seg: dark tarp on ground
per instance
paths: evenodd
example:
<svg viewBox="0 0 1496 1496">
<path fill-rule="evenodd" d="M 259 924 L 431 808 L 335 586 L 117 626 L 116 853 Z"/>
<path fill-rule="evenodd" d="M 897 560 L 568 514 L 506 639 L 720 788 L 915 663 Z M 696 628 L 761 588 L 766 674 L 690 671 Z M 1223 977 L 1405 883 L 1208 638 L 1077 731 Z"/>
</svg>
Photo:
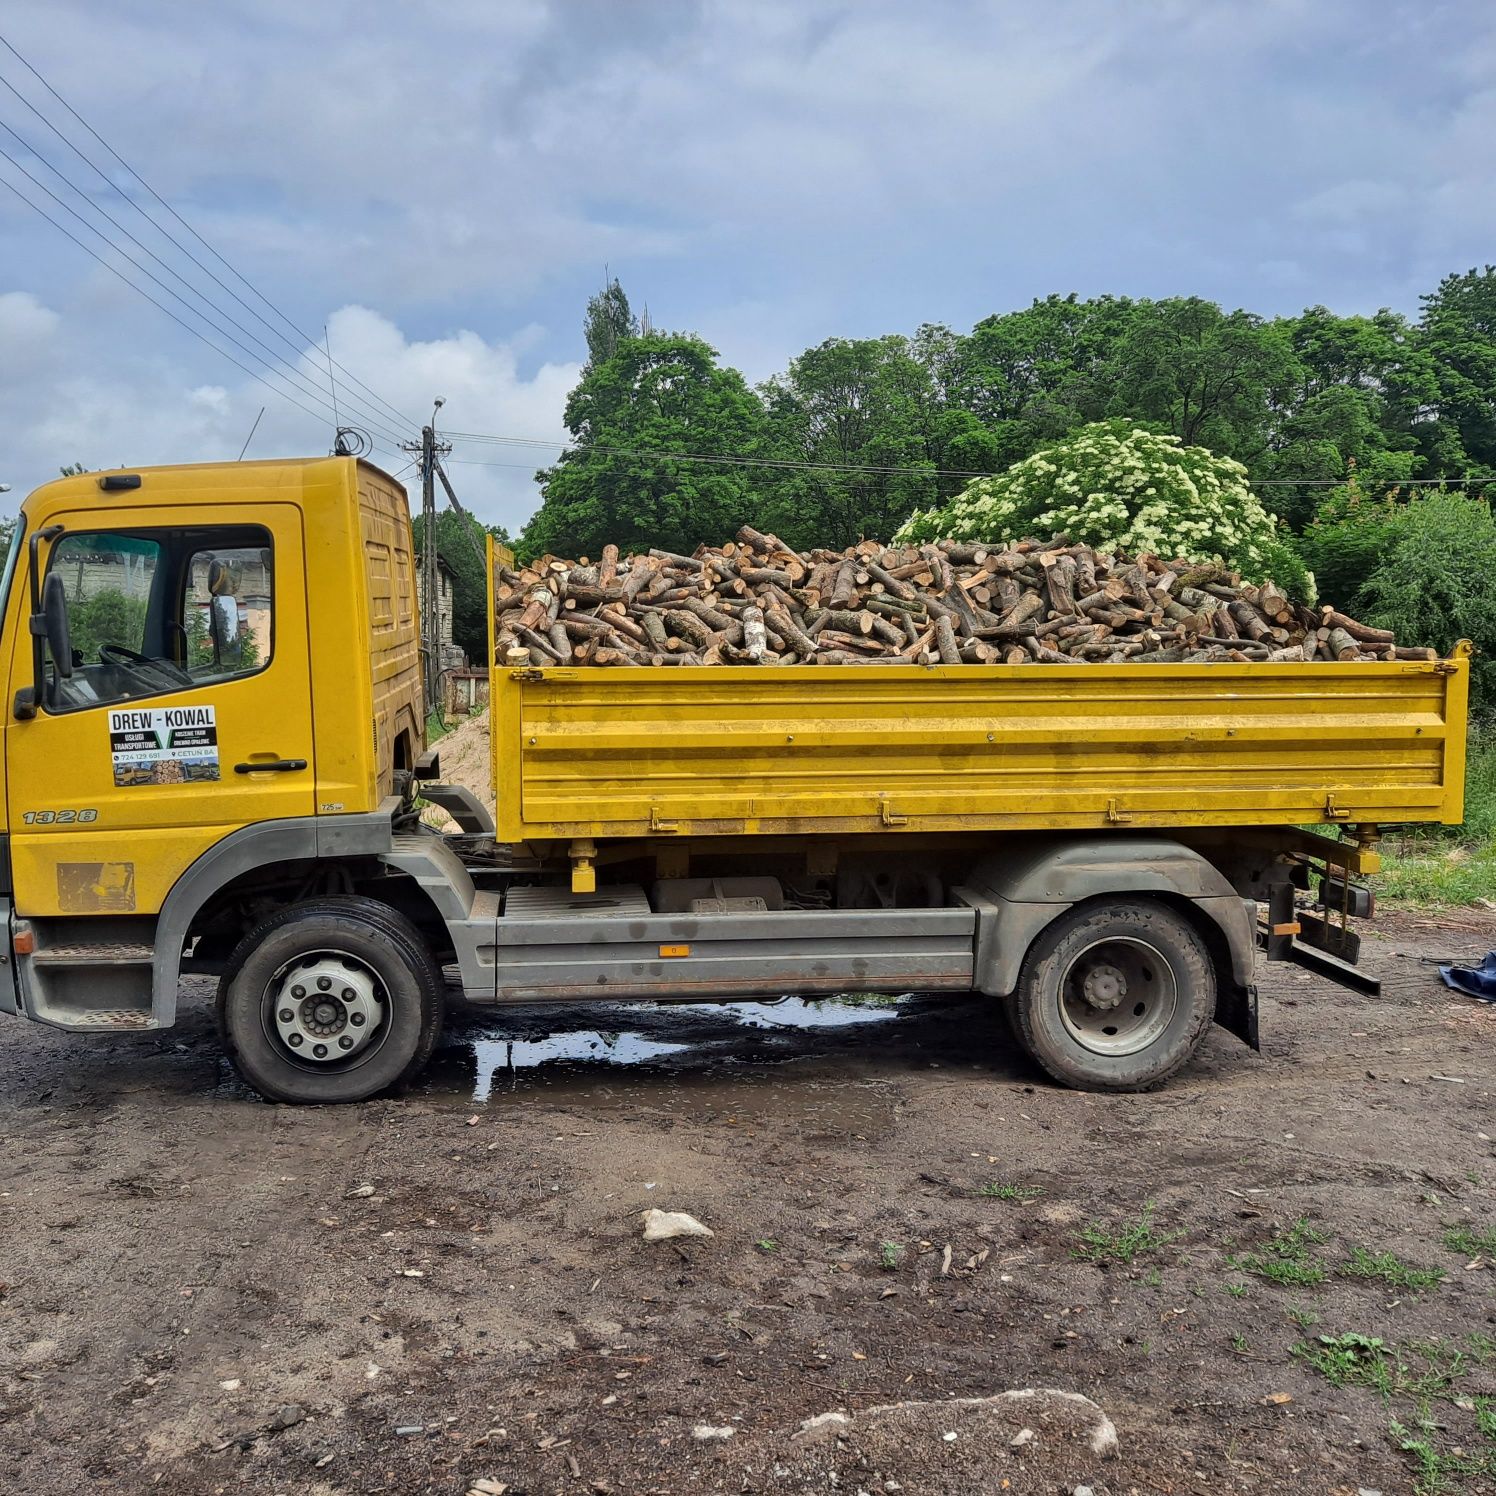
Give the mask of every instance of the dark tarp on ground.
<svg viewBox="0 0 1496 1496">
<path fill-rule="evenodd" d="M 1439 974 L 1448 987 L 1479 1000 L 1496 1003 L 1496 950 L 1487 953 L 1480 965 L 1475 967 L 1452 965 L 1439 967 Z"/>
</svg>

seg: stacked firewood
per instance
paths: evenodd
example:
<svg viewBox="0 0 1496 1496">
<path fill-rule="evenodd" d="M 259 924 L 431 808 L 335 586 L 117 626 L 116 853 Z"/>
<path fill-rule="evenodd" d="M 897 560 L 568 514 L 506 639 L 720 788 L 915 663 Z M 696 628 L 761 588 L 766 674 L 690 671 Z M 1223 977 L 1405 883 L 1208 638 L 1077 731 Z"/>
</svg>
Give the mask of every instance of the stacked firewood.
<svg viewBox="0 0 1496 1496">
<path fill-rule="evenodd" d="M 1390 632 L 1365 625 L 1330 607 L 1314 610 L 1292 602 L 1274 584 L 1250 585 L 1219 563 L 1168 562 L 1148 554 L 1127 556 L 1063 542 L 1026 541 L 1003 549 L 954 542 L 890 548 L 867 541 L 843 551 L 794 552 L 773 536 L 744 525 L 735 541 L 686 556 L 659 550 L 623 559 L 611 544 L 596 563 L 545 557 L 518 571 L 502 566 L 495 580 L 497 663 L 510 665 L 935 664 L 1138 662 L 1432 660 L 1434 650 L 1398 646 Z"/>
</svg>

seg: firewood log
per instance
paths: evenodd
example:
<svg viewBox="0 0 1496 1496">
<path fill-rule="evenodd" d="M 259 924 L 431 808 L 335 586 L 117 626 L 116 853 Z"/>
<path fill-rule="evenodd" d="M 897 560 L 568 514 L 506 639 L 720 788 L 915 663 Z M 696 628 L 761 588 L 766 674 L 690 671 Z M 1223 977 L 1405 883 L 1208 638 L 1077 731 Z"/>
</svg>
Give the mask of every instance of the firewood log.
<svg viewBox="0 0 1496 1496">
<path fill-rule="evenodd" d="M 1023 540 L 996 551 L 964 541 L 889 547 L 868 539 L 844 550 L 793 551 L 771 533 L 743 525 L 734 541 L 686 556 L 664 549 L 623 557 L 615 544 L 604 545 L 596 562 L 545 556 L 525 567 L 496 566 L 494 580 L 495 657 L 502 664 L 514 653 L 540 665 L 745 664 L 781 662 L 942 664 L 1128 662 L 1426 662 L 1437 658 L 1433 650 L 1397 645 L 1391 631 L 1367 625 L 1330 606 L 1315 610 L 1293 602 L 1273 582 L 1246 583 L 1220 563 L 1113 554 L 1059 537 Z"/>
</svg>

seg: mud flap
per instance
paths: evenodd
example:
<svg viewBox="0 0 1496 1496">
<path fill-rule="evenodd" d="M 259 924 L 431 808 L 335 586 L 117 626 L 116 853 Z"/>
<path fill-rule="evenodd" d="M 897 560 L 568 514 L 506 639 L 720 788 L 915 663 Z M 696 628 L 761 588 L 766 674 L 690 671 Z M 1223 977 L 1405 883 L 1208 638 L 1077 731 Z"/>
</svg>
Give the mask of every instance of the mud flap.
<svg viewBox="0 0 1496 1496">
<path fill-rule="evenodd" d="M 1254 984 L 1242 986 L 1231 984 L 1218 993 L 1215 1021 L 1255 1051 L 1260 1052 L 1258 1016 L 1258 990 Z"/>
</svg>

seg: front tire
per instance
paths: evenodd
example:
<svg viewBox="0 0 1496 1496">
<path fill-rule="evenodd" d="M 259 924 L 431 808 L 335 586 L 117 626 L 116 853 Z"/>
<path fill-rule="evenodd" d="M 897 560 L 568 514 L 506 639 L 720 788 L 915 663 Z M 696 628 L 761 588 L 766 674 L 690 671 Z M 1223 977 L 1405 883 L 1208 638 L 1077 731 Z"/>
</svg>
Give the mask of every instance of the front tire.
<svg viewBox="0 0 1496 1496">
<path fill-rule="evenodd" d="M 442 973 L 415 927 L 399 913 L 370 899 L 350 896 L 318 899 L 277 912 L 239 941 L 218 988 L 218 1021 L 225 1048 L 244 1079 L 268 1101 L 319 1104 L 359 1101 L 385 1090 L 421 1069 L 439 1038 L 443 1013 Z"/>
<path fill-rule="evenodd" d="M 1012 1009 L 1015 1030 L 1026 1051 L 1052 1078 L 1077 1089 L 1113 1092 L 1143 1091 L 1161 1084 L 1188 1062 L 1204 1039 L 1216 1011 L 1216 973 L 1203 939 L 1183 915 L 1157 899 L 1103 899 L 1089 900 L 1061 916 L 1042 932 L 1026 955 Z"/>
</svg>

